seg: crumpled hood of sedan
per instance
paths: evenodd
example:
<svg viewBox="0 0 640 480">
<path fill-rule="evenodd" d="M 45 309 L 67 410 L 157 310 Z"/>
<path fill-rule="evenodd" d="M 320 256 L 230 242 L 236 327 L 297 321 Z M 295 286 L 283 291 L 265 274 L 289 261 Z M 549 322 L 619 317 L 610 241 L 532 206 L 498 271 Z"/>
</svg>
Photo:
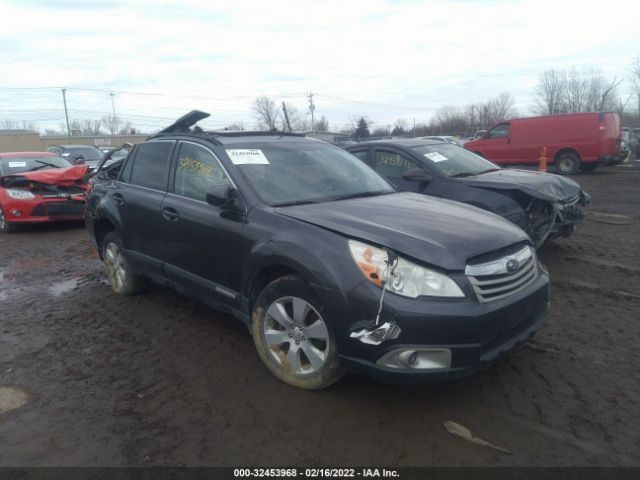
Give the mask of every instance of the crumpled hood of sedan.
<svg viewBox="0 0 640 480">
<path fill-rule="evenodd" d="M 451 271 L 464 271 L 467 259 L 524 241 L 529 242 L 524 232 L 502 218 L 480 209 L 455 202 L 412 193 L 396 193 L 373 197 L 277 208 L 278 213 L 354 238 L 391 248 L 400 254 Z"/>
<path fill-rule="evenodd" d="M 0 177 L 0 185 L 7 187 L 14 185 L 17 186 L 26 182 L 36 182 L 44 184 L 57 185 L 61 185 L 65 186 L 77 184 L 79 180 L 83 179 L 87 173 L 89 167 L 86 165 L 69 166 L 71 167 L 35 171 L 22 173 Z"/>
<path fill-rule="evenodd" d="M 464 183 L 470 186 L 478 187 L 482 188 L 520 190 L 535 198 L 552 202 L 561 202 L 578 194 L 581 190 L 580 185 L 571 179 L 562 176 L 533 171 L 514 169 L 503 169 L 498 171 L 461 179 Z"/>
</svg>

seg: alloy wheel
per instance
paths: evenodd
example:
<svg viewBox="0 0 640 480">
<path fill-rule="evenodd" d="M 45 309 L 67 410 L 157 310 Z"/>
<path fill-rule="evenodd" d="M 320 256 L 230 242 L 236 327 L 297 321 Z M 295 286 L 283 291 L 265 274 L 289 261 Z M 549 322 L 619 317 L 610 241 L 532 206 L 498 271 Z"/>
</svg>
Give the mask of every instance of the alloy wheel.
<svg viewBox="0 0 640 480">
<path fill-rule="evenodd" d="M 329 334 L 326 324 L 316 309 L 306 301 L 297 297 L 283 297 L 274 301 L 266 311 L 263 326 L 263 335 L 272 359 L 279 368 L 294 375 L 307 375 L 315 373 L 325 365 L 329 352 Z"/>
<path fill-rule="evenodd" d="M 106 246 L 104 256 L 104 262 L 107 274 L 113 289 L 117 292 L 121 291 L 124 286 L 126 278 L 126 267 L 124 258 L 120 249 L 116 243 L 111 242 Z"/>
<path fill-rule="evenodd" d="M 0 206 L 0 230 L 4 231 L 6 227 L 7 221 L 3 210 Z"/>
</svg>

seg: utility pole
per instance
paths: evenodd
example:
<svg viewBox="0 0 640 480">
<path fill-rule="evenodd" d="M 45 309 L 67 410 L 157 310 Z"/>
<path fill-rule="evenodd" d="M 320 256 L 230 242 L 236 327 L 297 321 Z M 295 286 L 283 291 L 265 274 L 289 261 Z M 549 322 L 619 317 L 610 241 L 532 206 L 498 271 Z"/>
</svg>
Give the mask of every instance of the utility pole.
<svg viewBox="0 0 640 480">
<path fill-rule="evenodd" d="M 116 117 L 116 113 L 114 99 L 115 94 L 112 92 L 110 93 L 112 105 L 113 116 L 114 118 Z"/>
<path fill-rule="evenodd" d="M 413 117 L 413 137 L 415 137 L 415 117 Z"/>
<path fill-rule="evenodd" d="M 282 107 L 285 119 L 289 132 L 290 133 L 292 132 L 291 127 L 289 120 L 288 114 L 286 108 L 285 102 L 283 100 L 282 105 Z"/>
<path fill-rule="evenodd" d="M 311 113 L 311 130 L 313 133 L 315 124 L 314 119 L 314 114 L 315 106 L 313 102 L 313 94 L 310 92 L 308 96 L 309 100 L 309 109 Z"/>
<path fill-rule="evenodd" d="M 64 108 L 66 121 L 67 131 L 67 135 L 69 139 L 71 136 L 69 121 L 67 106 L 66 99 L 66 88 L 62 88 L 62 92 Z"/>
</svg>

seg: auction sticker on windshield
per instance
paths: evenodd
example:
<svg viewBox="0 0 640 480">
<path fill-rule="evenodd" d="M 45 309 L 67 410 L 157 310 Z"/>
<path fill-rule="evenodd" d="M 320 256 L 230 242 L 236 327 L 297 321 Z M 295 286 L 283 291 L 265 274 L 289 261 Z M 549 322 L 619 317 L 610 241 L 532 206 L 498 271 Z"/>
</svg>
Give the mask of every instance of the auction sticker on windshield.
<svg viewBox="0 0 640 480">
<path fill-rule="evenodd" d="M 261 149 L 227 149 L 226 151 L 229 156 L 231 160 L 235 165 L 252 164 L 269 164 L 268 160 L 264 154 Z"/>
<path fill-rule="evenodd" d="M 11 168 L 15 168 L 26 167 L 26 162 L 9 162 L 9 167 Z"/>
<path fill-rule="evenodd" d="M 435 162 L 439 162 L 444 161 L 449 159 L 445 156 L 437 152 L 428 152 L 430 153 L 425 153 L 424 156 Z"/>
</svg>

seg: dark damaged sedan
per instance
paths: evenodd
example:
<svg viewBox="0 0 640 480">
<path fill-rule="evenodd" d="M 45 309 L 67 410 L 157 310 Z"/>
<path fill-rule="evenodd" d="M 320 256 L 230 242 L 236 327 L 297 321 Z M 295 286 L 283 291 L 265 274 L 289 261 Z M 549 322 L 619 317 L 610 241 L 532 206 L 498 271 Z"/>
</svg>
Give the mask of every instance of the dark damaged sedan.
<svg viewBox="0 0 640 480">
<path fill-rule="evenodd" d="M 574 181 L 562 176 L 525 170 L 503 169 L 487 160 L 455 144 L 423 139 L 398 139 L 363 143 L 345 148 L 373 168 L 400 189 L 463 202 L 500 215 L 523 229 L 537 248 L 553 238 L 570 236 L 576 227 L 586 216 L 580 207 L 590 205 L 590 196 Z"/>
<path fill-rule="evenodd" d="M 495 214 L 459 203 L 412 193 L 398 193 L 385 179 L 343 150 L 328 143 L 277 132 L 204 132 L 192 124 L 209 115 L 193 111 L 159 134 L 135 146 L 128 157 L 96 172 L 87 201 L 87 227 L 97 245 L 114 291 L 128 295 L 142 290 L 150 279 L 197 298 L 242 320 L 250 329 L 259 356 L 273 376 L 291 385 L 311 389 L 327 387 L 349 370 L 393 381 L 443 380 L 465 376 L 491 364 L 533 335 L 546 319 L 548 300 L 548 276 L 524 232 Z"/>
</svg>

